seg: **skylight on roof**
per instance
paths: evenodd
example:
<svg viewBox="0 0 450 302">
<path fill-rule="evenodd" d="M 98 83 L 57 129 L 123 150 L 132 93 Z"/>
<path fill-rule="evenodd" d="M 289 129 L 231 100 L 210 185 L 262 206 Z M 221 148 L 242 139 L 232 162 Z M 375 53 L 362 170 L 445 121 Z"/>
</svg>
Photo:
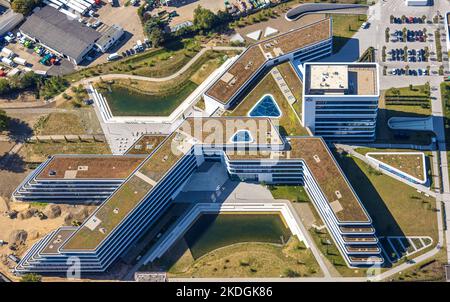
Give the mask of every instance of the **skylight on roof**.
<svg viewBox="0 0 450 302">
<path fill-rule="evenodd" d="M 253 142 L 253 139 L 251 134 L 250 131 L 246 130 L 239 130 L 232 136 L 231 141 L 233 143 L 249 143 Z"/>
<path fill-rule="evenodd" d="M 278 118 L 282 115 L 281 111 L 278 105 L 272 95 L 268 94 L 266 94 L 255 104 L 253 108 L 249 111 L 248 116 L 253 117 L 259 117 Z"/>
</svg>

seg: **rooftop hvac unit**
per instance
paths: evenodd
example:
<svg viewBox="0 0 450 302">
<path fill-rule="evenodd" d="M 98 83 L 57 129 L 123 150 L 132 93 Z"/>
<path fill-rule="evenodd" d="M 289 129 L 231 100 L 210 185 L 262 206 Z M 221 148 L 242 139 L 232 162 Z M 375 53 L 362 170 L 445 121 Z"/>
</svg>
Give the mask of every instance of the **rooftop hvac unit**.
<svg viewBox="0 0 450 302">
<path fill-rule="evenodd" d="M 62 1 L 56 0 L 50 0 L 48 1 L 60 7 L 65 3 L 60 2 Z"/>
<path fill-rule="evenodd" d="M 71 4 L 80 8 L 84 10 L 84 11 L 87 10 L 87 7 L 82 4 L 79 2 L 75 0 L 70 0 L 69 3 L 71 3 Z"/>
<path fill-rule="evenodd" d="M 91 8 L 92 7 L 92 3 L 90 3 L 84 0 L 73 0 L 76 2 L 83 5 L 84 6 L 88 8 Z"/>
<path fill-rule="evenodd" d="M 88 6 L 84 5 L 84 4 L 77 0 L 71 0 L 70 2 L 74 5 L 75 5 L 85 10 L 89 9 L 88 8 Z"/>
<path fill-rule="evenodd" d="M 77 19 L 78 17 L 77 15 L 69 11 L 62 8 L 58 10 L 63 13 L 69 17 L 69 18 L 73 19 Z"/>
<path fill-rule="evenodd" d="M 68 2 L 67 5 L 68 7 L 73 9 L 75 11 L 81 14 L 82 14 L 86 11 L 85 10 L 75 5 L 71 2 Z"/>
</svg>

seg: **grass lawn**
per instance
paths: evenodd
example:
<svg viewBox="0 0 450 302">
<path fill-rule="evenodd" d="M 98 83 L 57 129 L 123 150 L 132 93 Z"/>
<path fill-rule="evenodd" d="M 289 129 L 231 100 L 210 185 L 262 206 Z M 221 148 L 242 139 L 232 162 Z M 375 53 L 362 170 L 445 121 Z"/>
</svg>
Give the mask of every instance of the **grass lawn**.
<svg viewBox="0 0 450 302">
<path fill-rule="evenodd" d="M 418 152 L 417 150 L 411 149 L 388 149 L 366 148 L 356 148 L 355 151 L 363 155 L 364 155 L 369 152 Z M 424 153 L 425 155 L 425 159 L 427 170 L 427 175 L 430 187 L 434 189 L 433 182 L 433 175 L 431 159 L 433 155 L 431 151 L 419 151 Z"/>
<path fill-rule="evenodd" d="M 59 142 L 42 142 L 40 143 L 28 143 L 24 145 L 20 152 L 26 162 L 41 162 L 47 159 L 48 156 L 58 154 L 111 154 L 108 144 L 104 142 L 79 142 L 75 143 Z"/>
<path fill-rule="evenodd" d="M 334 266 L 338 272 L 344 276 L 365 276 L 365 270 L 356 270 L 349 268 L 346 263 L 326 228 L 322 229 L 319 231 L 312 227 L 308 230 L 317 247 L 321 252 Z M 303 186 L 291 186 L 283 185 L 281 186 L 269 186 L 270 191 L 275 199 L 287 199 L 293 202 L 310 202 L 308 205 L 314 217 L 314 224 L 318 226 L 324 225 L 323 221 L 314 206 L 311 202 Z M 301 216 L 303 214 L 297 213 Z"/>
<path fill-rule="evenodd" d="M 80 120 L 79 115 L 71 113 L 55 112 L 41 118 L 35 125 L 34 131 L 36 135 L 77 135 L 86 134 L 86 130 Z"/>
<path fill-rule="evenodd" d="M 450 139 L 450 83 L 446 82 L 442 82 L 440 87 L 441 91 L 442 99 L 442 103 L 444 114 L 445 139 L 446 141 L 447 146 L 447 150 L 449 145 Z M 448 162 L 450 162 L 450 151 L 447 151 L 447 157 Z M 450 166 L 449 168 L 449 174 L 450 172 Z"/>
<path fill-rule="evenodd" d="M 424 164 L 420 155 L 414 154 L 409 154 L 406 153 L 402 154 L 370 154 L 371 157 L 399 170 L 406 173 L 419 179 L 423 179 L 425 175 L 423 171 L 424 169 Z"/>
<path fill-rule="evenodd" d="M 167 45 L 166 48 L 152 49 L 136 55 L 116 61 L 110 62 L 87 68 L 81 70 L 68 75 L 65 78 L 71 82 L 75 82 L 84 78 L 89 77 L 112 73 L 119 73 L 132 74 L 153 77 L 164 77 L 174 73 L 180 69 L 198 53 L 201 49 L 199 43 L 187 38 L 186 40 Z"/>
<path fill-rule="evenodd" d="M 386 96 L 396 96 L 395 91 L 398 91 L 398 95 L 401 96 L 416 96 L 429 97 L 429 93 L 425 85 L 414 85 L 411 87 L 391 88 L 386 90 Z"/>
<path fill-rule="evenodd" d="M 100 81 L 96 83 L 96 87 L 105 96 L 114 115 L 137 115 L 168 116 L 214 71 L 222 65 L 225 57 L 237 55 L 237 51 L 208 51 L 201 57 L 189 68 L 182 74 L 171 80 L 161 82 L 126 79 L 118 79 L 111 81 Z"/>
<path fill-rule="evenodd" d="M 342 276 L 349 277 L 357 277 L 366 276 L 366 269 L 353 269 L 348 267 L 345 261 L 327 230 L 326 228 L 319 231 L 313 228 L 309 229 L 310 234 L 314 241 L 317 247 L 320 251 L 330 262 Z"/>
<path fill-rule="evenodd" d="M 286 62 L 276 66 L 289 88 L 293 94 L 297 101 L 301 106 L 302 98 L 302 90 L 303 86 L 301 81 L 291 64 L 289 60 L 288 62 Z"/>
<path fill-rule="evenodd" d="M 268 187 L 271 193 L 275 199 L 286 199 L 291 201 L 292 202 L 307 202 L 309 201 L 309 197 L 306 192 L 303 186 L 276 185 L 278 186 L 269 185 Z"/>
<path fill-rule="evenodd" d="M 303 85 L 301 81 L 297 75 L 290 62 L 286 62 L 277 66 L 278 69 L 291 91 L 296 99 L 296 102 L 292 106 L 301 120 L 302 117 L 302 93 Z"/>
<path fill-rule="evenodd" d="M 275 277 L 303 277 L 322 276 L 320 269 L 314 257 L 309 249 L 305 249 L 294 235 L 289 242 L 284 246 L 267 243 L 239 243 L 220 248 L 213 251 L 196 260 L 190 255 L 189 249 L 185 250 L 181 257 L 174 264 L 168 263 L 164 263 L 164 257 L 160 264 L 170 265 L 168 271 L 168 277 Z"/>
<path fill-rule="evenodd" d="M 419 263 L 412 268 L 403 271 L 384 281 L 441 281 L 441 282 L 445 281 L 446 276 L 445 273 L 444 265 L 448 264 L 447 261 L 447 256 L 446 249 L 444 248 L 439 251 L 439 252 L 433 259 L 429 259 L 420 263 Z"/>
<path fill-rule="evenodd" d="M 355 151 L 363 155 L 364 155 L 370 152 L 423 152 L 412 149 L 390 149 L 372 148 L 366 148 L 360 147 L 362 148 L 356 148 Z M 432 153 L 426 151 L 424 152 L 427 156 Z"/>
<path fill-rule="evenodd" d="M 159 94 L 172 93 L 174 90 L 184 86 L 189 81 L 198 85 L 202 83 L 207 77 L 223 63 L 223 58 L 226 56 L 233 56 L 238 53 L 234 51 L 207 51 L 204 55 L 195 62 L 191 67 L 178 77 L 172 80 L 161 82 L 142 81 L 127 79 L 129 80 L 114 80 L 114 85 L 125 87 L 131 90 L 135 90 L 142 93 L 153 94 Z M 100 90 L 107 89 L 107 83 L 103 82 L 96 83 L 100 88 Z"/>
<path fill-rule="evenodd" d="M 235 116 L 246 116 L 253 106 L 266 94 L 271 94 L 274 98 L 282 112 L 282 116 L 278 119 L 274 119 L 275 121 L 279 120 L 280 132 L 283 135 L 308 135 L 306 129 L 301 125 L 299 120 L 281 91 L 280 90 L 276 82 L 270 73 L 262 79 L 244 99 L 240 102 L 238 106 L 231 111 L 226 113 L 226 115 Z"/>
<path fill-rule="evenodd" d="M 336 158 L 340 164 L 343 170 L 371 217 L 374 225 L 377 231 L 378 236 L 430 236 L 436 244 L 438 234 L 434 199 L 417 192 L 414 188 L 383 174 L 379 173 L 360 160 L 349 156 L 344 156 L 336 155 Z"/>
<path fill-rule="evenodd" d="M 367 20 L 367 15 L 356 15 L 336 14 L 332 14 L 333 38 L 333 51 L 338 52 L 351 38 L 360 28 L 362 24 Z"/>
<path fill-rule="evenodd" d="M 419 105 L 390 105 L 386 104 L 384 92 L 380 97 L 379 108 L 377 120 L 377 137 L 376 142 L 381 143 L 406 143 L 422 145 L 427 145 L 431 143 L 431 138 L 435 135 L 431 132 L 423 131 L 400 131 L 397 133 L 391 130 L 388 126 L 388 120 L 392 117 L 421 117 L 425 118 L 431 115 L 431 108 L 425 108 Z M 406 96 L 413 92 L 407 87 L 398 89 Z M 417 93 L 421 94 L 421 88 L 417 88 L 419 89 L 413 93 Z M 403 135 L 398 135 L 399 132 Z M 385 92 L 388 93 L 389 90 Z"/>
</svg>

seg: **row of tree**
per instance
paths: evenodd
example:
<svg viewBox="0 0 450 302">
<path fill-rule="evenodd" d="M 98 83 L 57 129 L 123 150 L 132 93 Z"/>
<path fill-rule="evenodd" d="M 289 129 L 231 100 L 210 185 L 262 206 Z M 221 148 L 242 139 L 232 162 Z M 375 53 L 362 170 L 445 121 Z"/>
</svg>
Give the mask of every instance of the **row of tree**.
<svg viewBox="0 0 450 302">
<path fill-rule="evenodd" d="M 26 91 L 34 91 L 37 96 L 45 99 L 49 99 L 62 92 L 70 85 L 67 80 L 61 77 L 53 77 L 45 78 L 32 72 L 28 72 L 21 75 L 16 75 L 9 78 L 0 78 L 0 96 L 4 96 L 13 93 L 21 92 Z"/>
<path fill-rule="evenodd" d="M 196 33 L 205 34 L 224 24 L 228 23 L 232 20 L 232 16 L 226 12 L 220 11 L 215 14 L 210 10 L 199 6 L 194 11 L 194 17 L 192 26 L 182 28 L 176 32 L 170 33 L 166 30 L 167 26 L 167 22 L 163 20 L 158 16 L 152 16 L 146 12 L 143 7 L 138 10 L 138 13 L 144 26 L 144 30 L 153 47 L 158 47 L 162 45 L 167 41 L 182 36 L 191 35 Z"/>
</svg>

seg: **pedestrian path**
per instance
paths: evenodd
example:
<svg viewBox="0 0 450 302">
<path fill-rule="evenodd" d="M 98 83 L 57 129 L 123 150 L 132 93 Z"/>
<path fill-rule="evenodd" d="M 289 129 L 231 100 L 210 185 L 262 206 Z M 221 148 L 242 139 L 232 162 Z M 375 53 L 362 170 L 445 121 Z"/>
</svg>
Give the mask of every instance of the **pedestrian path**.
<svg viewBox="0 0 450 302">
<path fill-rule="evenodd" d="M 381 244 L 385 258 L 392 263 L 396 263 L 404 257 L 409 257 L 433 245 L 433 239 L 428 236 L 389 236 L 387 237 L 380 237 Z"/>
</svg>

